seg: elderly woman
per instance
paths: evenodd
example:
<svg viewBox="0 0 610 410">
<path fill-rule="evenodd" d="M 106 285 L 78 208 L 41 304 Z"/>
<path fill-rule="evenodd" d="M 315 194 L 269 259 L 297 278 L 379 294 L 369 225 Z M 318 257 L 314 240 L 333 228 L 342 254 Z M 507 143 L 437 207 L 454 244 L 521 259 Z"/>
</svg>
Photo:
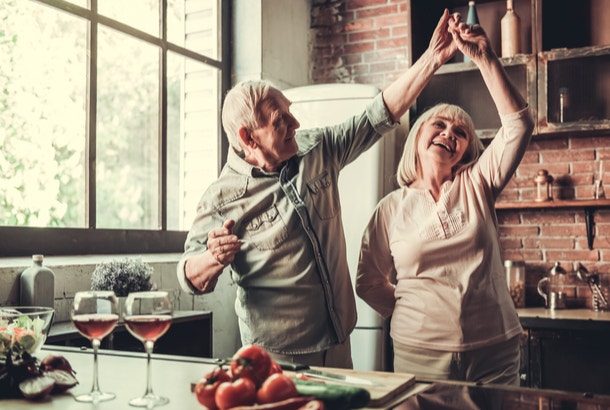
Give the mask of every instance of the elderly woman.
<svg viewBox="0 0 610 410">
<path fill-rule="evenodd" d="M 494 203 L 515 171 L 527 147 L 533 128 L 533 121 L 526 102 L 509 80 L 500 62 L 492 50 L 487 36 L 480 26 L 467 26 L 458 17 L 449 21 L 449 30 L 459 49 L 477 65 L 499 113 L 502 126 L 488 148 L 484 150 L 469 115 L 459 107 L 442 103 L 425 112 L 414 124 L 409 134 L 397 172 L 399 187 L 380 201 L 363 235 L 356 286 L 358 295 L 384 317 L 391 317 L 391 335 L 394 347 L 394 371 L 414 374 L 420 378 L 466 380 L 487 383 L 518 384 L 520 324 L 507 288 L 500 249 Z"/>
</svg>

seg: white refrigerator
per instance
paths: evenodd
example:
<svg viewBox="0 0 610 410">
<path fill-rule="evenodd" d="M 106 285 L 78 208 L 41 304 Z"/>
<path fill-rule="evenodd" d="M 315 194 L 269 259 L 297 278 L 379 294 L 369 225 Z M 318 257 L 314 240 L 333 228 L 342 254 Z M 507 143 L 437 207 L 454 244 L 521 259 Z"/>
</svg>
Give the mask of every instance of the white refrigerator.
<svg viewBox="0 0 610 410">
<path fill-rule="evenodd" d="M 361 237 L 376 205 L 383 196 L 395 188 L 395 172 L 405 134 L 403 126 L 385 137 L 341 171 L 339 182 L 339 187 L 343 221 L 346 238 L 348 263 L 353 283 L 355 280 Z M 287 98 L 292 101 L 291 111 L 304 129 L 336 124 L 346 120 L 349 116 L 361 113 L 369 101 L 381 91 L 377 87 L 361 84 L 343 84 L 326 84 L 306 86 L 283 90 Z M 352 353 L 355 370 L 388 370 L 388 323 L 372 309 L 366 303 L 356 296 L 358 319 L 356 327 L 351 337 Z"/>
</svg>

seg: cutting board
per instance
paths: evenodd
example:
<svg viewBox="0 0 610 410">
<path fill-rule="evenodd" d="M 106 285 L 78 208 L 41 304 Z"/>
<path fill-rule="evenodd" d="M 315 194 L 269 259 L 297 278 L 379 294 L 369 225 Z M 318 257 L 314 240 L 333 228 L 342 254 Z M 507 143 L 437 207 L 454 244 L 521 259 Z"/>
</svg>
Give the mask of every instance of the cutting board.
<svg viewBox="0 0 610 410">
<path fill-rule="evenodd" d="M 333 368 L 312 367 L 312 369 L 316 369 L 339 374 L 350 375 L 369 380 L 379 383 L 379 386 L 361 386 L 370 392 L 371 398 L 370 403 L 365 407 L 382 407 L 396 397 L 407 391 L 415 382 L 415 375 L 404 373 L 395 373 L 376 371 L 364 371 Z M 331 381 L 324 381 L 327 383 L 336 383 Z M 339 381 L 337 384 L 341 384 Z"/>
</svg>

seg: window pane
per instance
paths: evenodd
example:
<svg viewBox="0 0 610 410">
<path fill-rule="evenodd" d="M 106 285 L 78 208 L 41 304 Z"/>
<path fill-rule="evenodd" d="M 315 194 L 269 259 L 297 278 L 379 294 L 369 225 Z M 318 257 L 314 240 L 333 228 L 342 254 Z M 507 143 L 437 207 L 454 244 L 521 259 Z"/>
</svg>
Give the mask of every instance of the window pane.
<svg viewBox="0 0 610 410">
<path fill-rule="evenodd" d="M 86 112 L 86 56 L 87 22 L 47 7 L 41 7 L 39 3 L 13 0 L 0 3 L 0 90 L 0 181 L 0 224 L 14 226 L 59 227 L 85 227 L 85 180 Z"/>
<path fill-rule="evenodd" d="M 198 1 L 168 0 L 168 14 L 167 25 L 168 41 L 184 47 L 201 54 L 214 59 L 220 59 L 220 49 L 219 45 L 221 32 L 220 21 L 220 7 L 218 1 Z"/>
<path fill-rule="evenodd" d="M 100 28 L 98 42 L 97 149 L 96 180 L 96 215 L 98 228 L 159 229 L 159 48 L 109 29 Z"/>
<path fill-rule="evenodd" d="M 170 52 L 168 56 L 168 217 L 168 230 L 188 230 L 194 217 L 197 203 L 206 188 L 217 178 L 220 134 L 219 113 L 220 71 L 206 65 Z"/>
<path fill-rule="evenodd" d="M 159 31 L 160 24 L 159 11 L 159 0 L 98 0 L 98 10 L 100 14 L 111 18 L 140 30 L 156 36 L 160 36 Z"/>
</svg>

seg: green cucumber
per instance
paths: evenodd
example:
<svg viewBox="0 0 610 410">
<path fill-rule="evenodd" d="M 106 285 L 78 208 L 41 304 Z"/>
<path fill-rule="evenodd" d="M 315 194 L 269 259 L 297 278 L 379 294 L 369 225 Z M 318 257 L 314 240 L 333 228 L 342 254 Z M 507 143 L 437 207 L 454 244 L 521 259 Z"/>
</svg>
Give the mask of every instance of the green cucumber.
<svg viewBox="0 0 610 410">
<path fill-rule="evenodd" d="M 299 394 L 305 396 L 312 396 L 324 402 L 326 408 L 336 410 L 356 409 L 364 407 L 370 402 L 370 394 L 368 390 L 358 387 L 333 384 L 297 379 L 293 379 Z"/>
</svg>

